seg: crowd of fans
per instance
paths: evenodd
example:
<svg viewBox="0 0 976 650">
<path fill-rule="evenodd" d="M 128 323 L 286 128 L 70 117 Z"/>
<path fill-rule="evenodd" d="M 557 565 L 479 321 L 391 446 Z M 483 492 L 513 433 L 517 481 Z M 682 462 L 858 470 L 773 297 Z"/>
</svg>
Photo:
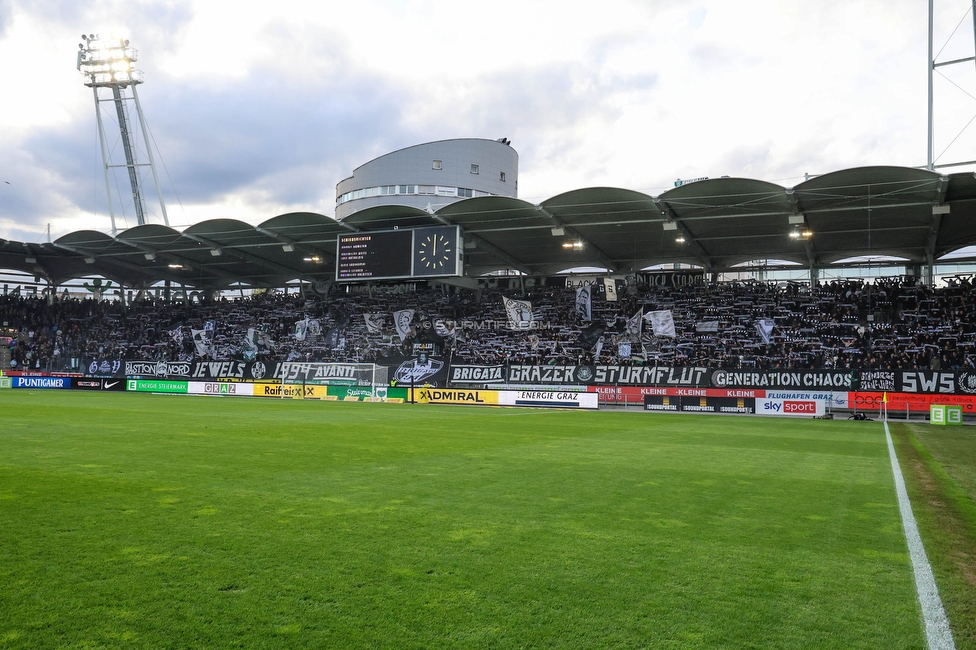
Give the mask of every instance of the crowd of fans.
<svg viewBox="0 0 976 650">
<path fill-rule="evenodd" d="M 577 314 L 575 289 L 541 282 L 517 289 L 430 287 L 425 284 L 350 289 L 338 285 L 327 295 L 268 292 L 234 300 L 97 300 L 90 298 L 0 296 L 0 340 L 8 342 L 13 369 L 69 370 L 91 360 L 148 360 L 239 359 L 377 362 L 404 357 L 422 349 L 460 363 L 491 365 L 510 363 L 549 364 L 609 363 L 736 368 L 938 369 L 973 368 L 976 362 L 976 293 L 969 278 L 949 279 L 948 286 L 932 288 L 900 279 L 829 282 L 812 289 L 805 284 L 750 282 L 699 284 L 675 288 L 629 282 L 618 287 L 618 300 L 608 301 L 605 293 L 594 291 L 590 322 Z M 635 333 L 633 315 L 641 311 L 671 311 L 676 336 L 654 336 L 647 322 Z M 533 321 L 531 329 L 510 329 L 503 297 L 531 301 Z M 397 331 L 393 313 L 413 309 L 409 331 Z M 765 338 L 756 324 L 764 319 L 775 325 Z"/>
</svg>

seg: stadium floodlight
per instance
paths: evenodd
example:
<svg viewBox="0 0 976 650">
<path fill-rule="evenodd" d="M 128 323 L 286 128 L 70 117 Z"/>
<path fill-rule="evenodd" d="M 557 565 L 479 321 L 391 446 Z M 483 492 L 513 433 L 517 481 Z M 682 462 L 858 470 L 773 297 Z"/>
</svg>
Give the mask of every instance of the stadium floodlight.
<svg viewBox="0 0 976 650">
<path fill-rule="evenodd" d="M 551 234 L 556 237 L 565 235 L 565 231 L 564 228 L 560 227 L 555 227 L 551 229 Z"/>
<path fill-rule="evenodd" d="M 139 167 L 148 166 L 152 173 L 164 223 L 169 226 L 167 214 L 152 153 L 148 130 L 135 86 L 143 82 L 142 72 L 134 68 L 139 52 L 125 39 L 113 37 L 103 38 L 96 34 L 83 35 L 77 54 L 77 68 L 85 78 L 85 85 L 92 88 L 95 102 L 97 123 L 103 162 L 107 196 L 113 236 L 117 234 L 109 171 L 112 167 L 123 167 L 127 168 L 133 203 L 138 225 L 145 225 L 144 203 L 140 186 Z M 115 106 L 121 141 L 126 163 L 116 165 L 111 162 L 101 111 L 102 101 L 112 101 Z M 135 107 L 141 128 L 143 150 L 149 162 L 143 163 L 137 162 L 126 103 L 130 99 Z M 100 88 L 111 90 L 111 97 L 103 99 L 99 93 Z M 131 91 L 131 99 L 126 93 Z"/>
<path fill-rule="evenodd" d="M 581 250 L 585 247 L 582 241 L 575 241 L 573 242 L 566 242 L 561 245 L 565 249 Z"/>
<path fill-rule="evenodd" d="M 168 264 L 168 268 L 173 269 L 180 269 L 184 268 L 183 265 L 176 263 L 170 263 L 172 264 Z"/>
<path fill-rule="evenodd" d="M 285 252 L 292 252 L 295 250 L 295 246 L 292 244 L 283 244 L 281 249 Z"/>
<path fill-rule="evenodd" d="M 86 264 L 94 264 L 96 260 L 95 257 L 86 257 L 84 260 Z"/>
<path fill-rule="evenodd" d="M 678 226 L 676 222 L 672 221 L 665 221 L 663 224 L 663 230 L 670 231 L 677 230 Z"/>
<path fill-rule="evenodd" d="M 675 242 L 679 244 L 681 244 L 685 243 L 686 239 L 683 235 L 680 235 L 675 238 Z"/>
<path fill-rule="evenodd" d="M 222 255 L 222 253 L 221 249 L 217 248 L 212 248 L 214 249 L 210 249 L 210 254 L 214 257 L 218 257 Z"/>
<path fill-rule="evenodd" d="M 144 254 L 146 260 L 149 261 L 155 261 L 156 257 L 154 253 L 150 252 L 148 252 Z"/>
</svg>

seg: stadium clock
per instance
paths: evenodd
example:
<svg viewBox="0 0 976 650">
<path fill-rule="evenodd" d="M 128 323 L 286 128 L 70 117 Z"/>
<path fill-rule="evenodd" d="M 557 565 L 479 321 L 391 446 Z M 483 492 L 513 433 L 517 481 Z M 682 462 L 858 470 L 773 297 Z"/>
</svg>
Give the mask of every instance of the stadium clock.
<svg viewBox="0 0 976 650">
<path fill-rule="evenodd" d="M 418 253 L 423 270 L 435 271 L 444 270 L 453 262 L 453 244 L 442 234 L 434 233 L 424 236 L 418 247 Z"/>
<path fill-rule="evenodd" d="M 460 242 L 459 229 L 455 226 L 441 226 L 420 228 L 414 230 L 413 276 L 448 276 L 460 274 L 459 240 Z"/>
</svg>

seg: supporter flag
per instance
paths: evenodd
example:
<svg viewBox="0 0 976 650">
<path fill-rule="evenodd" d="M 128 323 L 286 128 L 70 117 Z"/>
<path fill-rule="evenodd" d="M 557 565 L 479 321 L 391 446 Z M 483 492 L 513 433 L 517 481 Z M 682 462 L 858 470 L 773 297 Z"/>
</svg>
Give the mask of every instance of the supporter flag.
<svg viewBox="0 0 976 650">
<path fill-rule="evenodd" d="M 717 333 L 719 330 L 719 321 L 705 321 L 703 322 L 698 322 L 695 328 L 697 333 Z"/>
<path fill-rule="evenodd" d="M 577 346 L 584 350 L 592 350 L 600 342 L 606 327 L 605 323 L 601 322 L 595 322 L 583 329 L 578 337 Z"/>
<path fill-rule="evenodd" d="M 591 286 L 588 285 L 577 288 L 576 292 L 575 311 L 578 318 L 582 321 L 587 322 L 591 321 Z"/>
<path fill-rule="evenodd" d="M 769 344 L 771 335 L 775 325 L 774 321 L 771 319 L 761 319 L 756 322 L 756 330 L 764 344 Z"/>
<path fill-rule="evenodd" d="M 436 334 L 443 338 L 456 338 L 456 325 L 455 321 L 451 320 L 435 319 L 433 322 L 433 327 Z"/>
<path fill-rule="evenodd" d="M 603 341 L 602 336 L 598 342 L 597 341 L 596 347 L 593 358 L 595 363 L 599 363 L 599 358 L 602 352 L 603 346 Z"/>
<path fill-rule="evenodd" d="M 626 359 L 630 357 L 632 353 L 632 347 L 631 342 L 620 342 L 618 345 L 618 356 L 622 359 Z"/>
<path fill-rule="evenodd" d="M 642 324 L 644 316 L 642 307 L 636 314 L 627 321 L 625 328 L 626 334 L 637 339 L 641 336 L 642 330 Z"/>
<path fill-rule="evenodd" d="M 510 328 L 519 329 L 530 329 L 532 320 L 532 306 L 530 301 L 509 299 L 503 296 L 503 300 Z"/>
<path fill-rule="evenodd" d="M 605 278 L 604 281 L 606 300 L 609 302 L 617 302 L 617 296 L 615 280 L 611 278 Z"/>
<path fill-rule="evenodd" d="M 414 310 L 410 309 L 393 312 L 396 330 L 402 343 L 406 339 L 409 334 L 411 329 L 410 325 L 413 319 L 414 314 Z"/>
<path fill-rule="evenodd" d="M 318 337 L 321 333 L 321 326 L 320 322 L 316 319 L 309 319 L 306 315 L 307 325 L 307 336 Z"/>
<path fill-rule="evenodd" d="M 212 353 L 213 330 L 199 330 L 191 329 L 191 333 L 197 356 L 206 356 Z"/>
<path fill-rule="evenodd" d="M 676 337 L 675 327 L 671 310 L 650 311 L 645 317 L 652 325 L 653 335 L 661 337 Z"/>
<path fill-rule="evenodd" d="M 305 318 L 305 319 L 297 321 L 295 325 L 295 331 L 294 336 L 296 340 L 301 341 L 305 341 L 307 334 L 309 319 Z"/>
<path fill-rule="evenodd" d="M 182 346 L 183 340 L 183 333 L 181 327 L 177 327 L 169 332 L 171 338 L 178 346 Z"/>
<path fill-rule="evenodd" d="M 377 314 L 364 313 L 363 316 L 368 333 L 373 334 L 381 334 L 385 323 L 385 318 L 383 314 Z"/>
</svg>

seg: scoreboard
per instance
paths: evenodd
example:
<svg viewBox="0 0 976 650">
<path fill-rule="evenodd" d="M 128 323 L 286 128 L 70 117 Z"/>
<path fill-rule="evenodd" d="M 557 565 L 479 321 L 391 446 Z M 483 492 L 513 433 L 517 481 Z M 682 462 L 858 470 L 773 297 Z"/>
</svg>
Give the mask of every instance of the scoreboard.
<svg viewBox="0 0 976 650">
<path fill-rule="evenodd" d="M 337 245 L 336 281 L 348 281 L 456 276 L 462 275 L 462 240 L 459 226 L 437 226 L 418 228 L 354 233 L 339 235 Z"/>
</svg>

